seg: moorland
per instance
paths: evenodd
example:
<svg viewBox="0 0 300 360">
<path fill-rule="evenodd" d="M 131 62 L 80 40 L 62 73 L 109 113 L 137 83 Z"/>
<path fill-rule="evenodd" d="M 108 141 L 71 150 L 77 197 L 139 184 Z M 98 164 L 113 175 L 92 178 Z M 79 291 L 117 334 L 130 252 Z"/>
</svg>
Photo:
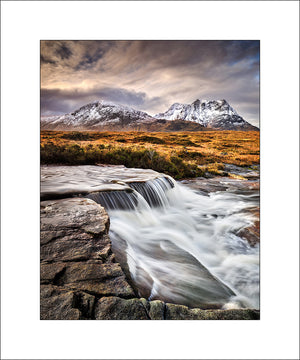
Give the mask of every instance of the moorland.
<svg viewBox="0 0 300 360">
<path fill-rule="evenodd" d="M 146 132 L 130 131 L 126 132 L 72 131 L 57 131 L 41 130 L 41 164 L 62 164 L 66 165 L 101 164 L 123 165 L 127 167 L 148 168 L 170 175 L 176 179 L 190 178 L 202 176 L 218 175 L 223 176 L 234 176 L 225 171 L 225 164 L 231 164 L 243 167 L 247 167 L 259 164 L 259 131 L 222 131 L 170 132 Z"/>
</svg>

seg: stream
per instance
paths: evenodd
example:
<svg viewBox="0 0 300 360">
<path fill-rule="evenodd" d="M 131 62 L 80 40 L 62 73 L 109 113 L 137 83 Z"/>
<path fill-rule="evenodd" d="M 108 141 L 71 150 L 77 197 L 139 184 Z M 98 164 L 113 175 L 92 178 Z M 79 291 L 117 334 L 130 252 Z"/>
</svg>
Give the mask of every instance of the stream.
<svg viewBox="0 0 300 360">
<path fill-rule="evenodd" d="M 147 169 L 128 169 L 123 166 L 42 166 L 41 171 L 41 199 L 71 196 L 85 196 L 99 203 L 106 208 L 110 217 L 110 234 L 113 250 L 127 277 L 139 296 L 152 300 L 158 299 L 191 307 L 212 308 L 252 308 L 259 309 L 259 241 L 248 241 L 245 231 L 258 222 L 259 200 L 259 172 L 251 169 L 243 173 L 245 180 L 226 178 L 196 179 L 177 181 L 166 175 Z M 231 166 L 230 173 L 242 174 L 243 169 Z"/>
</svg>

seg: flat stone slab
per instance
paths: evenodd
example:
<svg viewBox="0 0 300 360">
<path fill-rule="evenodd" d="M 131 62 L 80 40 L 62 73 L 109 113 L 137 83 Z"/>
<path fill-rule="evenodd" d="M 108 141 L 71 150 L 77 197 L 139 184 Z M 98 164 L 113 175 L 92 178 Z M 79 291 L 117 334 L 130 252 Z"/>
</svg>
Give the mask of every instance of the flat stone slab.
<svg viewBox="0 0 300 360">
<path fill-rule="evenodd" d="M 80 198 L 72 198 L 68 199 L 48 201 L 41 202 L 41 248 L 40 253 L 41 261 L 45 262 L 72 261 L 79 261 L 91 259 L 102 259 L 108 256 L 111 247 L 110 240 L 108 236 L 109 222 L 108 216 L 104 208 L 90 199 Z"/>
<path fill-rule="evenodd" d="M 84 194 L 101 191 L 133 190 L 126 184 L 133 182 L 143 182 L 154 179 L 161 176 L 161 174 L 150 169 L 128 168 L 122 165 L 113 166 L 105 165 L 106 166 L 96 165 L 66 166 L 45 165 L 41 167 L 41 191 L 40 195 L 42 200 L 52 198 L 67 197 L 73 194 Z"/>
</svg>

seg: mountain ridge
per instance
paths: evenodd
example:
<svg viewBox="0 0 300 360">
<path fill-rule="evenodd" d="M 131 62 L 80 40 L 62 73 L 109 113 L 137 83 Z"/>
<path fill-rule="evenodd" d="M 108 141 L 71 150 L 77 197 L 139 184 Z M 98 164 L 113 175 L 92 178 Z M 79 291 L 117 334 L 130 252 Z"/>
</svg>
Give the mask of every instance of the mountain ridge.
<svg viewBox="0 0 300 360">
<path fill-rule="evenodd" d="M 198 99 L 190 104 L 175 103 L 165 112 L 154 115 L 155 118 L 170 120 L 184 120 L 198 123 L 208 128 L 224 130 L 233 130 L 237 128 L 249 130 L 254 130 L 255 127 L 246 121 L 239 115 L 235 109 L 233 109 L 225 99 L 219 100 L 202 100 Z"/>
<path fill-rule="evenodd" d="M 115 131 L 128 130 L 158 131 L 173 131 L 171 129 L 180 129 L 175 131 L 186 131 L 217 130 L 257 130 L 259 129 L 247 122 L 230 106 L 226 100 L 202 100 L 198 99 L 191 104 L 174 103 L 166 112 L 157 114 L 153 116 L 125 105 L 121 105 L 111 102 L 100 100 L 85 105 L 74 111 L 64 115 L 44 116 L 41 117 L 41 129 L 46 130 L 117 130 Z"/>
</svg>

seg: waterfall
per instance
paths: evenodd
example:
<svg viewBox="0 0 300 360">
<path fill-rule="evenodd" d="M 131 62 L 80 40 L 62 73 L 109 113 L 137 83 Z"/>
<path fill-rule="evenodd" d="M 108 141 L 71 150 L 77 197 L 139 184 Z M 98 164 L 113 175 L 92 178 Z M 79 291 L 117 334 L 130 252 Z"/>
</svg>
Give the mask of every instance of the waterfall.
<svg viewBox="0 0 300 360">
<path fill-rule="evenodd" d="M 239 234 L 252 225 L 257 220 L 255 212 L 259 207 L 259 192 L 239 183 L 239 187 L 232 188 L 232 180 L 219 181 L 208 186 L 208 192 L 202 191 L 203 184 L 199 178 L 180 184 L 167 175 L 157 173 L 148 169 L 131 169 L 120 166 L 76 166 L 72 167 L 54 166 L 42 168 L 42 182 L 41 197 L 86 196 L 105 207 L 110 215 L 110 236 L 114 253 L 135 290 L 139 296 L 149 299 L 158 299 L 168 302 L 203 308 L 235 308 L 242 307 L 259 308 L 259 245 L 252 246 Z M 217 189 L 210 192 L 212 187 L 217 185 Z"/>
<path fill-rule="evenodd" d="M 150 299 L 156 299 L 183 304 L 192 307 L 210 308 L 251 307 L 259 308 L 259 296 L 258 247 L 251 247 L 248 242 L 237 235 L 238 231 L 252 224 L 254 219 L 247 211 L 255 206 L 258 199 L 256 195 L 240 193 L 218 192 L 206 196 L 177 183 L 172 178 L 162 177 L 149 181 L 128 183 L 133 192 L 117 192 L 99 193 L 99 198 L 88 196 L 108 208 L 111 221 L 110 235 L 114 251 L 125 272 L 140 296 Z"/>
<path fill-rule="evenodd" d="M 142 204 L 145 200 L 150 207 L 165 207 L 169 205 L 169 199 L 167 195 L 167 191 L 175 187 L 174 179 L 167 177 L 161 177 L 152 180 L 126 183 L 132 190 L 108 191 L 100 191 L 88 194 L 86 197 L 91 199 L 105 207 L 107 210 L 126 209 L 137 209 L 138 203 Z"/>
<path fill-rule="evenodd" d="M 107 210 L 120 209 L 135 209 L 138 204 L 138 198 L 136 192 L 131 191 L 127 191 L 121 190 L 123 191 L 109 191 L 97 192 L 89 194 L 86 197 L 104 206 Z"/>
</svg>

